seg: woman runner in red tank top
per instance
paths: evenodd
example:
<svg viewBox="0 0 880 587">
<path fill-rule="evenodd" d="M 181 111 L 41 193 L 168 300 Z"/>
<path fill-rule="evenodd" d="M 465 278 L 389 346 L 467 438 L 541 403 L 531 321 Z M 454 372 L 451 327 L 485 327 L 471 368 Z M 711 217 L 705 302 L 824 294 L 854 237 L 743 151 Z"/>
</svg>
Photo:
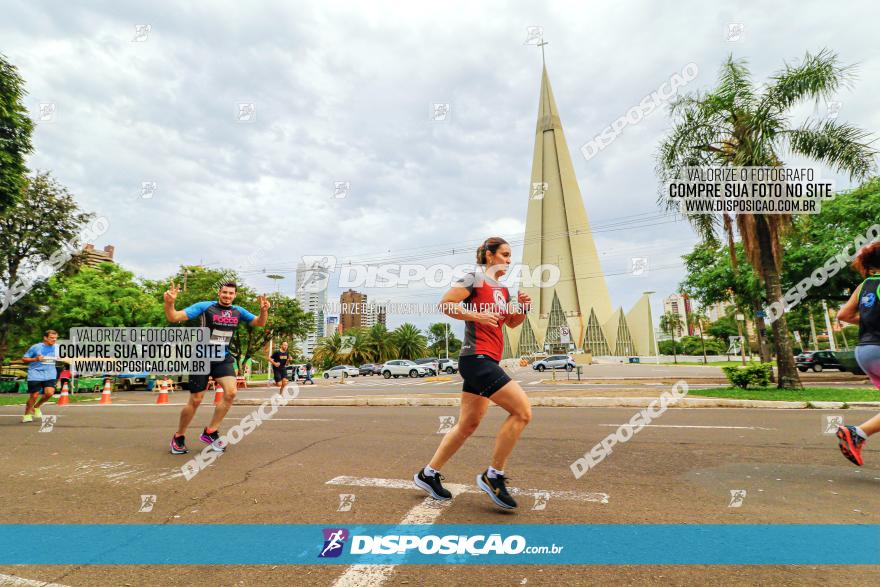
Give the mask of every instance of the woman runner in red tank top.
<svg viewBox="0 0 880 587">
<path fill-rule="evenodd" d="M 440 470 L 478 427 L 488 408 L 490 400 L 505 409 L 509 414 L 497 435 L 490 467 L 475 476 L 477 484 L 500 508 L 512 509 L 518 506 L 508 492 L 504 470 L 508 458 L 522 431 L 531 419 L 531 407 L 527 396 L 519 384 L 509 378 L 499 364 L 503 350 L 503 325 L 514 328 L 523 322 L 531 300 L 526 294 L 519 292 L 517 302 L 511 305 L 508 290 L 498 280 L 506 273 L 511 261 L 511 249 L 508 243 L 499 237 L 491 237 L 477 249 L 477 270 L 456 282 L 441 300 L 441 310 L 450 317 L 465 321 L 465 337 L 459 360 L 459 370 L 464 380 L 459 420 L 444 437 L 429 464 L 414 475 L 414 484 L 437 500 L 451 499 L 451 493 L 442 487 Z"/>
</svg>

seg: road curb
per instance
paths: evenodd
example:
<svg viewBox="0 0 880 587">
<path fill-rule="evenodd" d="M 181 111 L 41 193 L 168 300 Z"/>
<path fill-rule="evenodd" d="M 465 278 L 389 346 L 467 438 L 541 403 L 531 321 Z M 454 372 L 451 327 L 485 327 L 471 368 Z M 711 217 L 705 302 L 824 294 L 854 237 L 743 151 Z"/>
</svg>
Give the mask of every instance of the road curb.
<svg viewBox="0 0 880 587">
<path fill-rule="evenodd" d="M 824 402 L 790 401 L 747 400 L 724 398 L 702 398 L 686 397 L 676 401 L 670 401 L 668 406 L 682 408 L 726 408 L 816 409 L 880 408 L 880 402 Z M 387 407 L 454 407 L 460 405 L 460 397 L 438 398 L 408 397 L 383 397 L 364 396 L 353 398 L 305 398 L 292 400 L 287 406 L 364 406 Z M 532 407 L 627 407 L 640 408 L 647 407 L 659 399 L 656 397 L 530 397 Z M 236 399 L 235 405 L 260 405 L 266 400 L 248 399 Z"/>
</svg>

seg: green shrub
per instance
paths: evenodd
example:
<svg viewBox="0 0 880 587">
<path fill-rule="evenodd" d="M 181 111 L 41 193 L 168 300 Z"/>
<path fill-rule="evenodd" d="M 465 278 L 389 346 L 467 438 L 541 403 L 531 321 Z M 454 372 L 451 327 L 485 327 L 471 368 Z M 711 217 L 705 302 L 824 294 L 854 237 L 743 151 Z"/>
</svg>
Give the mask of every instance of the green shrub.
<svg viewBox="0 0 880 587">
<path fill-rule="evenodd" d="M 762 388 L 767 386 L 769 382 L 771 373 L 772 365 L 768 363 L 753 363 L 746 366 L 733 366 L 723 367 L 724 372 L 732 386 L 743 389 L 747 389 L 751 386 Z"/>
</svg>

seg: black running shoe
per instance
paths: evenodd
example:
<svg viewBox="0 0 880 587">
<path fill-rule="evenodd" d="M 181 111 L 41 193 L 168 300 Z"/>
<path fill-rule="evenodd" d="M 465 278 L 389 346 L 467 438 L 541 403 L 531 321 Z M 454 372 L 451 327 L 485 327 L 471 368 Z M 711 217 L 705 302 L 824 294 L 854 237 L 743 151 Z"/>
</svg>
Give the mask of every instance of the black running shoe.
<svg viewBox="0 0 880 587">
<path fill-rule="evenodd" d="M 483 491 L 487 493 L 496 505 L 505 509 L 513 509 L 517 507 L 516 501 L 512 498 L 508 492 L 505 484 L 507 479 L 502 475 L 498 475 L 494 478 L 488 477 L 488 469 L 476 477 L 477 484 Z"/>
<path fill-rule="evenodd" d="M 436 475 L 428 476 L 424 474 L 424 470 L 421 470 L 413 477 L 415 486 L 427 492 L 430 496 L 436 500 L 444 501 L 452 499 L 452 494 L 442 486 L 441 481 L 445 478 L 438 472 Z"/>
<path fill-rule="evenodd" d="M 182 435 L 180 436 L 173 435 L 170 445 L 171 449 L 171 454 L 186 454 L 188 451 L 185 444 L 185 436 Z"/>
<path fill-rule="evenodd" d="M 200 438 L 204 442 L 210 445 L 211 449 L 217 452 L 225 452 L 226 445 L 220 440 L 220 436 L 217 430 L 209 434 L 205 428 Z"/>
</svg>

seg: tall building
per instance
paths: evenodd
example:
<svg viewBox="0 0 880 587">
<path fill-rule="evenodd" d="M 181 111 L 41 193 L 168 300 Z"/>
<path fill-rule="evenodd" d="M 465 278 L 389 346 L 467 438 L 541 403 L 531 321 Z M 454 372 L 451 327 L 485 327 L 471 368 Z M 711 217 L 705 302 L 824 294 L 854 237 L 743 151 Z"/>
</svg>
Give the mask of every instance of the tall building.
<svg viewBox="0 0 880 587">
<path fill-rule="evenodd" d="M 353 328 L 360 328 L 364 326 L 364 321 L 367 311 L 367 295 L 350 289 L 340 294 L 340 322 L 343 333 Z"/>
<path fill-rule="evenodd" d="M 560 277 L 556 285 L 545 287 L 534 286 L 522 288 L 533 299 L 532 308 L 523 324 L 513 329 L 504 328 L 506 358 L 540 352 L 588 351 L 595 355 L 625 356 L 654 354 L 655 342 L 648 293 L 644 293 L 627 315 L 621 307 L 613 308 L 570 155 L 546 67 L 543 67 L 526 224 L 523 263 L 530 271 L 543 264 L 559 266 Z"/>
<path fill-rule="evenodd" d="M 710 323 L 714 323 L 720 319 L 726 317 L 728 308 L 733 306 L 730 302 L 724 301 L 722 302 L 718 302 L 705 308 L 705 313 Z"/>
<path fill-rule="evenodd" d="M 97 250 L 93 244 L 86 244 L 81 254 L 84 260 L 84 264 L 90 267 L 97 267 L 99 264 L 108 262 L 110 263 L 114 263 L 114 255 L 115 247 L 111 245 L 106 245 L 103 249 L 103 251 Z"/>
<path fill-rule="evenodd" d="M 365 311 L 362 316 L 361 321 L 362 327 L 369 328 L 377 324 L 386 325 L 387 309 L 385 305 L 377 302 L 367 303 Z"/>
<path fill-rule="evenodd" d="M 325 336 L 329 336 L 338 331 L 339 321 L 339 316 L 331 315 L 325 316 L 324 330 Z"/>
<path fill-rule="evenodd" d="M 327 271 L 317 263 L 308 265 L 301 261 L 297 266 L 296 275 L 296 298 L 304 311 L 312 313 L 315 327 L 299 345 L 303 355 L 307 358 L 311 358 L 318 339 L 325 336 L 324 325 L 325 306 L 327 301 Z"/>
<path fill-rule="evenodd" d="M 663 299 L 664 314 L 669 313 L 677 314 L 680 318 L 681 326 L 675 329 L 675 337 L 681 337 L 686 331 L 690 337 L 695 334 L 692 326 L 688 324 L 688 317 L 691 313 L 690 299 L 686 294 L 680 293 L 674 293 Z"/>
</svg>

